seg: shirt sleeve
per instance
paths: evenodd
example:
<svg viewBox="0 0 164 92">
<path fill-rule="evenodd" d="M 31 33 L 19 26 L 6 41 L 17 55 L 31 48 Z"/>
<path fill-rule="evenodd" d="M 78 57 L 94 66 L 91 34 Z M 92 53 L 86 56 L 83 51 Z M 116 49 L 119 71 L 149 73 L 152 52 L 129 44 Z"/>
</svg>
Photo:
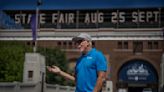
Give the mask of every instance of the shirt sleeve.
<svg viewBox="0 0 164 92">
<path fill-rule="evenodd" d="M 96 63 L 97 71 L 107 71 L 107 61 L 104 55 L 100 52 L 98 52 L 96 56 L 96 60 L 97 58 Z"/>
</svg>

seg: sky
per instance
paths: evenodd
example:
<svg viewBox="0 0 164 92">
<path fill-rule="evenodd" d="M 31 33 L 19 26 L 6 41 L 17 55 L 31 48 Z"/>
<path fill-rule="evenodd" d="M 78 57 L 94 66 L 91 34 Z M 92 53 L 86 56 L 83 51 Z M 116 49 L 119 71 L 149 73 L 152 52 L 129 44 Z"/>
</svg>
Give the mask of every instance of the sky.
<svg viewBox="0 0 164 92">
<path fill-rule="evenodd" d="M 42 4 L 43 3 L 40 7 L 40 9 L 45 10 L 49 10 L 68 9 L 66 10 L 73 9 L 105 9 L 110 8 L 108 9 L 117 8 L 153 8 L 164 7 L 164 0 L 42 0 Z M 36 9 L 36 4 L 37 0 L 0 0 L 0 9 L 3 10 L 32 10 Z"/>
</svg>

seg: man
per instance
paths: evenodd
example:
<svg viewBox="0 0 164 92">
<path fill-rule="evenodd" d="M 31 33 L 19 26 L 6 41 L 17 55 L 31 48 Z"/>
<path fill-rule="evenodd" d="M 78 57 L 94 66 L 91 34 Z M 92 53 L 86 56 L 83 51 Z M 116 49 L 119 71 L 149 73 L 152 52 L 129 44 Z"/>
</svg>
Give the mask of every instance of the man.
<svg viewBox="0 0 164 92">
<path fill-rule="evenodd" d="M 76 82 L 76 88 L 75 92 L 100 92 L 102 88 L 104 80 L 106 75 L 107 67 L 107 62 L 103 54 L 99 51 L 98 51 L 94 48 L 92 48 L 92 43 L 91 36 L 85 33 L 81 33 L 79 36 L 73 37 L 72 41 L 74 41 L 77 45 L 77 47 L 81 53 L 81 55 L 78 59 L 75 68 L 75 76 L 73 76 L 67 73 L 62 71 L 59 67 L 55 66 L 51 67 L 48 67 L 48 70 L 53 73 L 56 73 L 68 79 L 72 80 Z"/>
</svg>

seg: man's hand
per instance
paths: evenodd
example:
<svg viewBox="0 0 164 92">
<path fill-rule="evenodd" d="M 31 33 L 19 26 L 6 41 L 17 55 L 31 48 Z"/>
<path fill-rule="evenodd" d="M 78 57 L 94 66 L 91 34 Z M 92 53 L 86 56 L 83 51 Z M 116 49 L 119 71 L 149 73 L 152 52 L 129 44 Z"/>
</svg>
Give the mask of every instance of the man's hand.
<svg viewBox="0 0 164 92">
<path fill-rule="evenodd" d="M 49 67 L 51 66 L 47 66 L 48 71 L 52 72 L 53 73 L 58 74 L 62 76 L 67 79 L 74 81 L 75 81 L 75 77 L 61 70 L 59 67 L 55 66 Z"/>
<path fill-rule="evenodd" d="M 60 74 L 61 71 L 59 67 L 55 66 L 49 67 L 51 66 L 47 66 L 48 71 L 52 72 L 53 73 Z"/>
</svg>

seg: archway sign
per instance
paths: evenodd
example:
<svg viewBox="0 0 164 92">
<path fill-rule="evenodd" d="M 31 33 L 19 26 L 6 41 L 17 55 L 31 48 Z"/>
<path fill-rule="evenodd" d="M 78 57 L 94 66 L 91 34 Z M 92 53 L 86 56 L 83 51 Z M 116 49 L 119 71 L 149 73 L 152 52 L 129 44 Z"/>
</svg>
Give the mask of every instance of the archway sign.
<svg viewBox="0 0 164 92">
<path fill-rule="evenodd" d="M 157 83 L 158 81 L 157 73 L 153 66 L 147 62 L 142 60 L 134 60 L 130 61 L 128 63 L 124 64 L 120 70 L 119 75 L 119 81 L 122 82 L 126 82 L 130 83 L 128 82 L 137 83 Z"/>
</svg>

